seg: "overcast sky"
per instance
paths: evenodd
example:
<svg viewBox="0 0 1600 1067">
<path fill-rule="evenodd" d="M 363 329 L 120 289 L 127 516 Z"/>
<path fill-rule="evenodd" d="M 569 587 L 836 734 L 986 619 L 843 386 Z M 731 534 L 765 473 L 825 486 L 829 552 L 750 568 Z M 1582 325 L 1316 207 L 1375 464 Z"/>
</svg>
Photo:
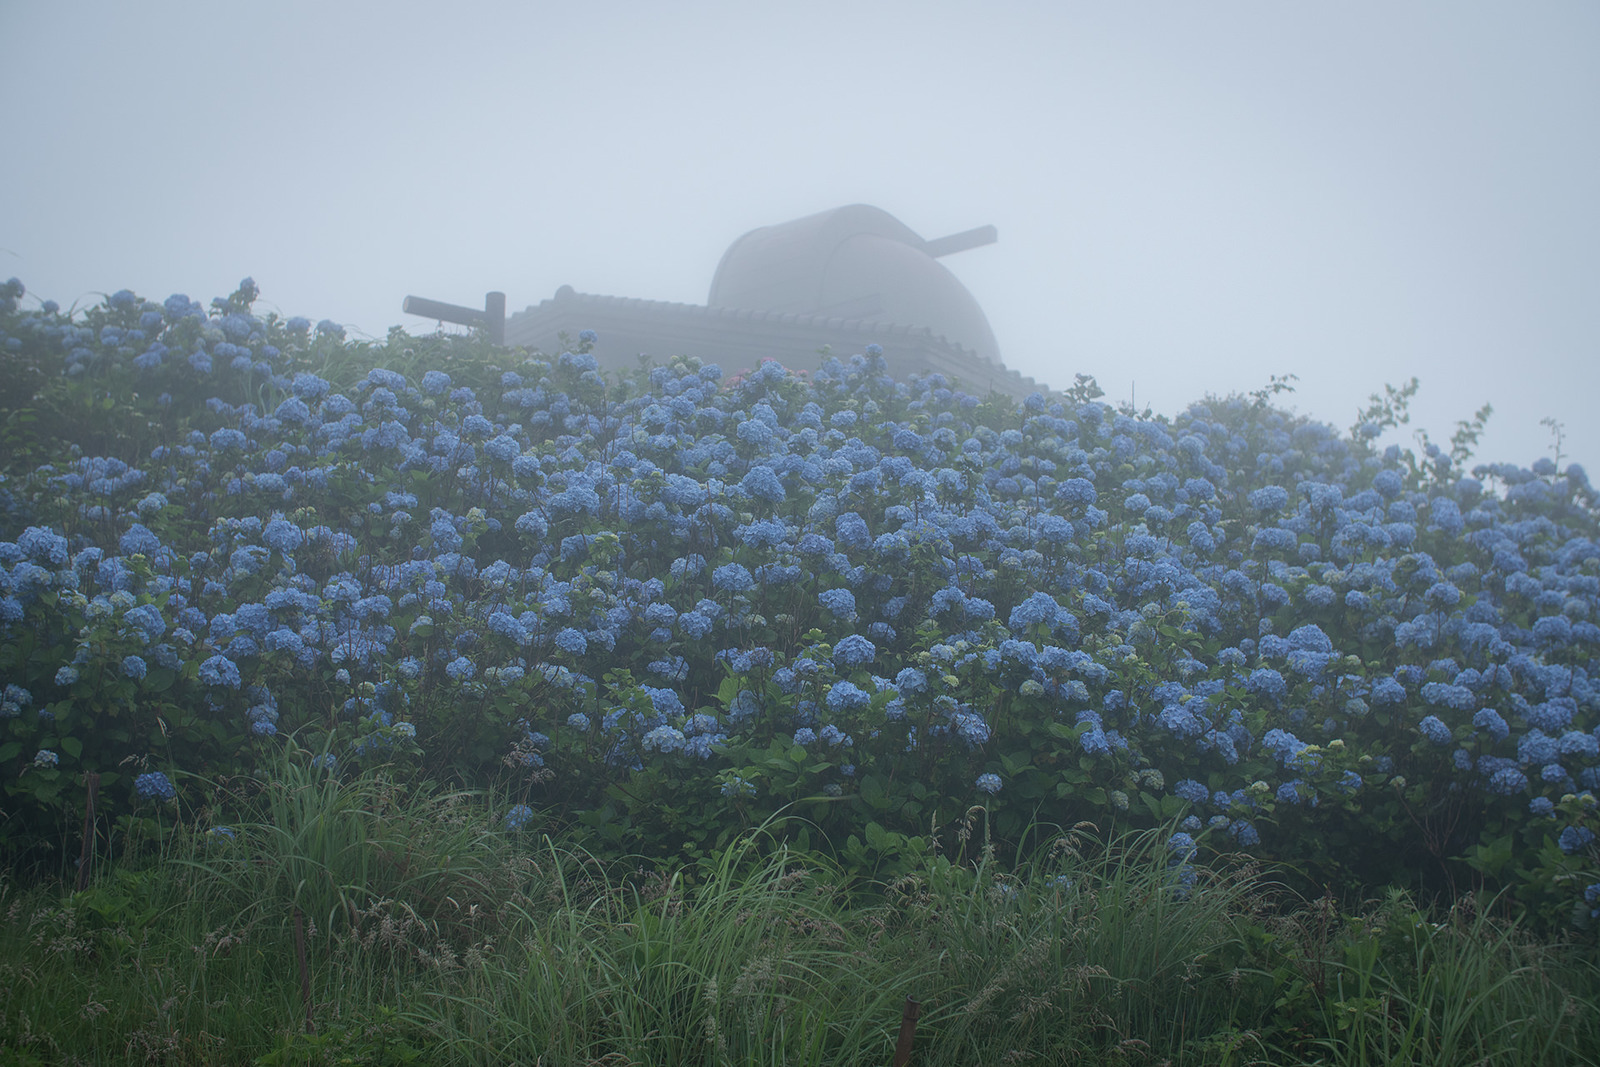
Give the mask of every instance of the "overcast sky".
<svg viewBox="0 0 1600 1067">
<path fill-rule="evenodd" d="M 344 322 L 354 336 L 433 327 L 399 311 L 406 293 L 472 305 L 499 288 L 516 311 L 569 284 L 584 292 L 703 303 L 721 252 L 746 230 L 853 202 L 876 204 L 928 238 L 993 222 L 1000 242 L 944 259 L 985 308 L 1007 365 L 1058 388 L 1093 373 L 1109 395 L 1171 414 L 1204 395 L 1258 389 L 1275 373 L 1299 375 L 1294 407 L 1347 429 L 1367 394 L 1415 375 L 1422 381 L 1412 420 L 1440 441 L 1487 400 L 1496 407 L 1477 459 L 1529 463 L 1552 452 L 1545 416 L 1565 423 L 1567 456 L 1600 470 L 1600 3 L 1185 3 L 850 4 L 285 2 L 260 4 L 0 0 L 0 90 L 10 132 L 0 175 L 0 276 L 20 276 L 34 296 L 84 306 L 123 286 L 158 301 L 176 290 L 206 302 L 253 275 L 268 309 Z"/>
</svg>

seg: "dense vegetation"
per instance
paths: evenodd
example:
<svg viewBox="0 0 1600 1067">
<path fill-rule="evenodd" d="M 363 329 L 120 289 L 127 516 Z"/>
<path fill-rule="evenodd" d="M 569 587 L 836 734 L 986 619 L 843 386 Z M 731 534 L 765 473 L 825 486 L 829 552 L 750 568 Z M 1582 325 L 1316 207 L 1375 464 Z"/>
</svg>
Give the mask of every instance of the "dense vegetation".
<svg viewBox="0 0 1600 1067">
<path fill-rule="evenodd" d="M 361 1033 L 449 1034 L 454 1057 L 489 1056 L 495 1041 L 557 1041 L 570 1059 L 739 1060 L 771 1039 L 795 1062 L 881 1062 L 906 991 L 937 1000 L 925 1024 L 940 1055 L 1191 1055 L 1220 1063 L 1386 1049 L 1401 1062 L 1441 1062 L 1463 1049 L 1566 1063 L 1596 1035 L 1572 1005 L 1592 997 L 1600 708 L 1590 657 L 1600 641 L 1600 500 L 1577 464 L 1466 466 L 1487 410 L 1419 453 L 1370 443 L 1404 420 L 1415 382 L 1376 397 L 1348 434 L 1278 408 L 1282 379 L 1247 397 L 1210 398 L 1171 418 L 1104 405 L 1092 380 L 1020 403 L 970 396 L 940 377 L 891 382 L 873 350 L 801 376 L 771 362 L 731 378 L 686 356 L 608 382 L 580 337 L 554 358 L 446 336 L 351 345 L 334 324 L 256 315 L 250 280 L 208 309 L 180 295 L 156 305 L 124 291 L 82 314 L 23 309 L 20 283 L 0 303 L 0 660 L 1 847 L 19 871 L 72 873 L 90 773 L 99 774 L 98 885 L 61 903 L 45 889 L 11 886 L 10 942 L 66 946 L 48 967 L 113 966 L 128 938 L 277 938 L 294 905 L 320 922 L 321 966 L 367 977 Z M 573 984 L 573 946 L 537 948 L 554 916 L 594 952 L 595 1017 L 506 1005 L 514 974 Z M 1526 998 L 1440 1037 L 1445 969 Z M 613 1002 L 658 964 L 688 976 L 626 1009 Z M 380 1021 L 404 993 L 437 980 L 445 993 Z M 303 874 L 262 885 L 261 849 Z M 1212 1003 L 1196 990 L 1224 975 L 1241 992 Z M 440 965 L 440 943 L 476 953 L 474 966 Z M 728 925 L 726 905 L 783 921 Z M 266 998 L 299 995 L 285 968 Z M 1191 921 L 1196 941 L 1153 936 Z"/>
</svg>

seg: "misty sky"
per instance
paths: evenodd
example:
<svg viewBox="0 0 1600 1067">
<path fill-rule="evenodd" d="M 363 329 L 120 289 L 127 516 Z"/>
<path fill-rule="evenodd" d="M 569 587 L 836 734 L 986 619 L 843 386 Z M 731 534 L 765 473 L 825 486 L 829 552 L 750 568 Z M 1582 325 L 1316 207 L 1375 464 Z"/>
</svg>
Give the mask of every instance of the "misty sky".
<svg viewBox="0 0 1600 1067">
<path fill-rule="evenodd" d="M 253 275 L 268 309 L 343 322 L 355 336 L 434 326 L 399 312 L 406 293 L 472 305 L 497 288 L 518 311 L 568 284 L 586 292 L 703 303 L 721 252 L 745 230 L 857 201 L 881 206 L 927 238 L 993 222 L 1000 242 L 944 260 L 980 300 L 1008 365 L 1058 388 L 1093 373 L 1109 395 L 1171 414 L 1206 394 L 1255 390 L 1275 374 L 1299 375 L 1294 407 L 1348 429 L 1367 394 L 1415 375 L 1423 383 L 1412 420 L 1442 442 L 1486 400 L 1496 407 L 1477 459 L 1529 463 L 1552 452 L 1545 416 L 1565 423 L 1567 456 L 1600 469 L 1600 82 L 1600 4 L 1573 2 L 1012 4 L 380 3 L 253 4 L 0 0 L 0 91 L 10 126 L 0 177 L 0 277 L 20 276 L 34 297 L 84 306 L 123 286 L 159 301 L 176 290 L 206 302 Z"/>
</svg>

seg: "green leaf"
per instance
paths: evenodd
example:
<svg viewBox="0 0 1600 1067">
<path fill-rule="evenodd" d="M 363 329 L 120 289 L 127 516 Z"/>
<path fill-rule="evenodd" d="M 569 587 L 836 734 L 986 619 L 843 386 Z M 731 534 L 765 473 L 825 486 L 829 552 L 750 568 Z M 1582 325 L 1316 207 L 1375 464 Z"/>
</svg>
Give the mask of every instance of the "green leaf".
<svg viewBox="0 0 1600 1067">
<path fill-rule="evenodd" d="M 1489 839 L 1485 831 L 1485 840 L 1466 849 L 1465 861 L 1474 869 L 1492 877 L 1497 877 L 1511 864 L 1513 857 L 1513 843 L 1510 835 L 1502 835 Z"/>
<path fill-rule="evenodd" d="M 1139 794 L 1139 799 L 1156 819 L 1162 819 L 1162 809 L 1161 798 L 1150 793 L 1141 791 Z"/>
<path fill-rule="evenodd" d="M 879 811 L 887 810 L 889 806 L 888 798 L 881 779 L 874 775 L 869 774 L 862 777 L 859 784 L 859 792 L 862 799 L 869 807 Z"/>
<path fill-rule="evenodd" d="M 60 742 L 60 748 L 68 755 L 75 759 L 79 758 L 82 752 L 83 746 L 82 742 L 76 737 L 63 737 Z"/>
</svg>

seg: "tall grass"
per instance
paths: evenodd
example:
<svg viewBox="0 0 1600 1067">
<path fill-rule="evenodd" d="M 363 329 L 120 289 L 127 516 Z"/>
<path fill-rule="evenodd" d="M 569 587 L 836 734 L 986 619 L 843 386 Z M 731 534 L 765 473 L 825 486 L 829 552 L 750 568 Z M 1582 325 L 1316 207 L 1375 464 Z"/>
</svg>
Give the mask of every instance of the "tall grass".
<svg viewBox="0 0 1600 1067">
<path fill-rule="evenodd" d="M 1233 1054 L 1261 1042 L 1251 1029 L 1270 1022 L 1269 983 L 1247 969 L 1255 911 L 1264 905 L 1266 886 L 1247 868 L 1216 876 L 1199 870 L 1194 886 L 1186 885 L 1165 846 L 1166 835 L 1152 832 L 1126 836 L 1105 849 L 1085 849 L 1093 840 L 1083 833 L 1058 836 L 1039 862 L 1002 867 L 985 846 L 971 865 L 936 861 L 922 874 L 889 886 L 890 912 L 918 952 L 940 960 L 939 980 L 928 1016 L 935 1062 L 1071 1062 L 1082 1056 L 1140 1059 L 1177 1057 L 1179 1062 L 1241 1062 Z"/>
<path fill-rule="evenodd" d="M 1341 959 L 1332 962 L 1330 987 L 1322 1005 L 1328 1036 L 1310 1062 L 1344 1065 L 1407 1064 L 1422 1065 L 1564 1063 L 1600 1063 L 1600 1003 L 1596 1003 L 1595 963 L 1533 940 L 1517 927 L 1497 920 L 1473 898 L 1462 899 L 1437 923 L 1417 910 L 1405 894 L 1397 892 L 1354 922 Z"/>
<path fill-rule="evenodd" d="M 1596 967 L 1573 946 L 1537 944 L 1487 910 L 1465 905 L 1432 919 L 1399 895 L 1353 917 L 1298 904 L 1254 867 L 1217 864 L 1186 884 L 1162 834 L 1142 834 L 1102 843 L 1087 829 L 1057 835 L 1039 854 L 1001 863 L 983 838 L 981 808 L 965 824 L 971 854 L 929 857 L 917 872 L 886 885 L 854 885 L 825 857 L 785 848 L 780 825 L 747 836 L 695 873 L 603 864 L 570 844 L 502 832 L 484 795 L 403 788 L 381 776 L 337 777 L 297 752 L 231 796 L 237 818 L 224 834 L 205 824 L 180 828 L 145 865 L 105 869 L 86 893 L 0 881 L 0 1064 L 234 1063 L 625 1064 L 888 1064 L 906 997 L 922 1002 L 913 1063 L 1395 1064 L 1591 1062 L 1600 1041 Z M 305 915 L 315 1033 L 305 1033 L 292 917 Z"/>
<path fill-rule="evenodd" d="M 460 1061 L 486 1063 L 543 1057 L 557 1063 L 851 1064 L 887 1062 L 904 997 L 931 984 L 931 961 L 905 961 L 875 949 L 871 917 L 851 914 L 842 901 L 842 880 L 820 860 L 777 849 L 762 856 L 749 842 L 727 852 L 710 876 L 691 887 L 673 875 L 643 881 L 615 881 L 583 856 L 546 844 L 541 857 L 546 895 L 516 903 L 508 918 L 521 937 L 467 978 L 458 994 L 436 999 L 418 1018 L 443 1035 Z"/>
<path fill-rule="evenodd" d="M 509 844 L 484 814 L 480 795 L 465 791 L 413 791 L 380 774 L 345 778 L 323 767 L 305 751 L 291 748 L 268 779 L 233 795 L 232 804 L 258 814 L 225 829 L 206 830 L 207 848 L 183 861 L 204 873 L 206 890 L 229 900 L 248 900 L 251 911 L 301 909 L 328 930 L 359 923 L 362 913 L 383 902 L 401 900 L 421 920 L 449 926 L 463 922 L 463 899 L 485 908 L 507 887 Z"/>
</svg>

